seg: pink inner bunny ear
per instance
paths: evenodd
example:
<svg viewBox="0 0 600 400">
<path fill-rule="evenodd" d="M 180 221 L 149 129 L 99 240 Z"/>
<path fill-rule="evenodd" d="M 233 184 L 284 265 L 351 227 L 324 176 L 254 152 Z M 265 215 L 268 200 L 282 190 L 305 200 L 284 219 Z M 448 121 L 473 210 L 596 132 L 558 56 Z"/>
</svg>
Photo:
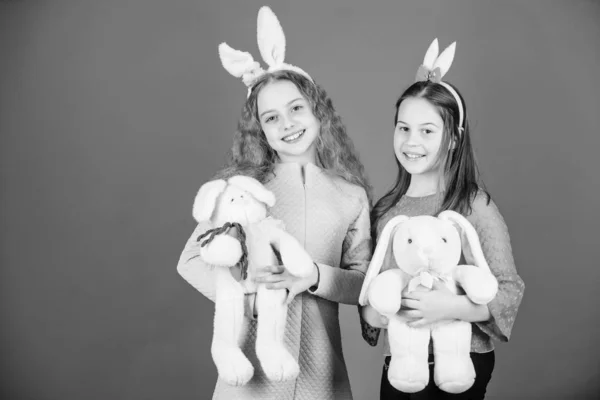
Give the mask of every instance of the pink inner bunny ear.
<svg viewBox="0 0 600 400">
<path fill-rule="evenodd" d="M 217 200 L 221 193 L 225 190 L 227 183 L 223 180 L 215 180 L 206 183 L 201 187 L 195 199 L 193 207 L 193 216 L 197 222 L 206 221 L 210 220 L 211 217 L 216 206 Z"/>
<path fill-rule="evenodd" d="M 434 63 L 438 56 L 439 50 L 438 40 L 439 39 L 435 38 L 430 45 L 425 55 L 423 62 L 423 66 L 425 66 L 428 70 L 432 71 L 434 67 Z"/>
<path fill-rule="evenodd" d="M 455 54 L 456 42 L 454 42 L 446 48 L 439 56 L 436 60 L 433 66 L 435 68 L 440 68 L 441 74 L 441 79 L 447 73 L 452 64 Z"/>
<path fill-rule="evenodd" d="M 252 68 L 255 63 L 252 56 L 248 53 L 233 49 L 225 43 L 221 43 L 218 48 L 219 54 L 223 67 L 232 75 L 239 78 L 245 73 Z"/>
<path fill-rule="evenodd" d="M 271 9 L 267 6 L 263 6 L 259 11 L 257 21 L 257 40 L 261 56 L 269 67 L 274 67 L 283 63 L 285 58 L 286 42 L 284 33 L 279 21 Z"/>
</svg>

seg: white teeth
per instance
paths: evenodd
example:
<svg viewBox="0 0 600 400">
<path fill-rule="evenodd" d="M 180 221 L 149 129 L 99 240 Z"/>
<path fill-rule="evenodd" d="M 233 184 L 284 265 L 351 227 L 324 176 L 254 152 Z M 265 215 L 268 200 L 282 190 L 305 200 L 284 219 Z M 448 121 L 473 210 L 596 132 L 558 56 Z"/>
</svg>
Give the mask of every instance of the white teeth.
<svg viewBox="0 0 600 400">
<path fill-rule="evenodd" d="M 299 138 L 305 131 L 306 130 L 301 130 L 303 131 L 300 131 L 295 134 L 288 136 L 285 137 L 281 140 L 288 142 L 293 141 Z"/>
<path fill-rule="evenodd" d="M 419 158 L 424 157 L 424 155 L 412 154 L 404 153 L 407 158 L 411 159 L 415 159 Z"/>
</svg>

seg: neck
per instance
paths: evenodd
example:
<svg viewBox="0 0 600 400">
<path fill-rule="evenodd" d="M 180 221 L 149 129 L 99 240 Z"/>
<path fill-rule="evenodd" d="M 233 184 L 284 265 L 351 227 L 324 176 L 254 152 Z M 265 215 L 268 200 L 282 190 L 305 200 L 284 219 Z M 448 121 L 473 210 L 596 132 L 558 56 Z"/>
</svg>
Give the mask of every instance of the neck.
<svg viewBox="0 0 600 400">
<path fill-rule="evenodd" d="M 406 193 L 407 196 L 412 197 L 421 197 L 431 195 L 440 192 L 440 179 L 437 173 L 431 173 L 429 174 L 425 174 L 411 175 L 411 181 Z"/>
</svg>

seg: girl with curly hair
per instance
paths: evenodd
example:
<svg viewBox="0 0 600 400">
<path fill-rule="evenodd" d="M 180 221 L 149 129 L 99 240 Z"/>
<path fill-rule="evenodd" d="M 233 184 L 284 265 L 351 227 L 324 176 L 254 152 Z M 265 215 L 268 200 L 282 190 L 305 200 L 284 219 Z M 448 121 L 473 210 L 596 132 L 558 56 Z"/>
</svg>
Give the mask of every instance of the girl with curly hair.
<svg viewBox="0 0 600 400">
<path fill-rule="evenodd" d="M 285 342 L 289 351 L 299 362 L 298 376 L 287 377 L 278 382 L 267 379 L 257 360 L 255 349 L 256 333 L 256 316 L 262 311 L 254 307 L 255 293 L 246 294 L 247 331 L 240 347 L 255 368 L 253 377 L 242 385 L 236 386 L 219 377 L 212 399 L 266 399 L 347 400 L 352 398 L 348 375 L 342 349 L 338 309 L 340 303 L 356 305 L 371 255 L 370 216 L 370 188 L 355 150 L 343 124 L 325 91 L 299 68 L 280 63 L 268 71 L 248 71 L 244 77 L 249 90 L 226 167 L 217 173 L 216 178 L 226 179 L 235 175 L 251 176 L 265 185 L 277 198 L 269 214 L 284 222 L 287 231 L 301 243 L 312 258 L 314 269 L 309 277 L 301 278 L 291 275 L 280 265 L 264 265 L 256 281 L 271 289 L 288 289 L 288 313 L 285 331 Z M 187 281 L 208 298 L 214 301 L 215 295 L 211 268 L 200 260 L 196 238 L 203 232 L 198 227 L 191 236 L 181 256 L 177 270 Z M 224 48 L 223 52 L 230 51 L 235 62 L 247 54 Z M 245 65 L 256 68 L 251 57 Z M 261 54 L 273 54 L 278 52 L 268 51 Z"/>
</svg>

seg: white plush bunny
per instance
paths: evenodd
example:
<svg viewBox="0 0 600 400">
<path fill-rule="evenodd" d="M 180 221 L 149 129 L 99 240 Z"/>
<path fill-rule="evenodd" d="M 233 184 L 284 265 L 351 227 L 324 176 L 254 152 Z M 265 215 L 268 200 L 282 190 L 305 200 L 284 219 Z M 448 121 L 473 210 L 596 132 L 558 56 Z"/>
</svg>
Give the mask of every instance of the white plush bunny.
<svg viewBox="0 0 600 400">
<path fill-rule="evenodd" d="M 253 280 L 257 268 L 279 264 L 273 247 L 280 253 L 282 263 L 291 274 L 301 277 L 309 276 L 314 267 L 312 260 L 297 240 L 284 231 L 282 222 L 267 216 L 267 207 L 272 207 L 276 201 L 274 195 L 255 179 L 243 176 L 234 176 L 227 180 L 210 181 L 201 187 L 194 203 L 193 214 L 198 222 L 210 221 L 211 228 L 197 239 L 201 246 L 200 256 L 206 263 L 215 267 L 216 287 L 214 330 L 211 352 L 220 377 L 231 385 L 243 385 L 251 379 L 255 370 L 240 348 L 240 343 L 244 321 L 244 293 L 256 291 L 257 327 L 256 354 L 267 377 L 274 382 L 297 378 L 299 371 L 298 364 L 285 347 L 284 334 L 287 312 L 285 302 L 287 294 L 285 289 L 272 290 L 266 289 L 264 284 L 257 285 Z M 231 267 L 242 268 L 242 281 L 236 280 L 230 271 Z"/>
<path fill-rule="evenodd" d="M 439 280 L 456 294 L 460 287 L 475 304 L 486 304 L 495 297 L 498 285 L 484 257 L 476 231 L 466 218 L 453 211 L 443 211 L 438 217 L 426 216 L 409 217 L 397 216 L 387 223 L 381 234 L 361 291 L 359 303 L 364 306 L 369 305 L 380 314 L 389 318 L 388 333 L 391 357 L 388 373 L 389 382 L 398 390 L 409 393 L 423 390 L 429 381 L 428 353 L 429 343 L 432 338 L 435 359 L 434 380 L 439 388 L 450 393 L 462 393 L 474 384 L 475 373 L 470 356 L 471 334 L 471 323 L 457 320 L 439 322 L 430 326 L 417 328 L 409 327 L 406 320 L 397 314 L 401 307 L 402 293 L 417 290 L 430 290 L 434 280 Z M 394 266 L 381 273 L 380 272 L 390 243 L 392 247 Z M 463 250 L 466 259 L 475 265 L 458 265 Z M 464 238 L 461 245 L 461 233 Z"/>
</svg>

